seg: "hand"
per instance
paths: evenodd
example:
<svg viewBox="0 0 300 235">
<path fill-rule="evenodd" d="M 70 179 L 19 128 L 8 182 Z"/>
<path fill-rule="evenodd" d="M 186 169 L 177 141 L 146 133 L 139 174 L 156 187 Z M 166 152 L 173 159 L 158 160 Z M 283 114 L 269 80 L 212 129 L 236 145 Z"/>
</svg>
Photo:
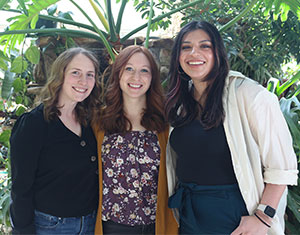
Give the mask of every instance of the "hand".
<svg viewBox="0 0 300 235">
<path fill-rule="evenodd" d="M 232 235 L 241 235 L 239 234 L 248 235 L 266 235 L 269 228 L 260 221 L 259 220 L 259 219 L 254 216 L 243 216 L 239 225 L 231 234 Z"/>
</svg>

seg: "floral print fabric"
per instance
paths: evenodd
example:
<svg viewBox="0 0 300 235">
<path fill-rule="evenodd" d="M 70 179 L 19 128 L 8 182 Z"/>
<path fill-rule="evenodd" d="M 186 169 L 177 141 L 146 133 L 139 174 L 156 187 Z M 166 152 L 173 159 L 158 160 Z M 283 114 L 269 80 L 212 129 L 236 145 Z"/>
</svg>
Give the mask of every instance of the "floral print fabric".
<svg viewBox="0 0 300 235">
<path fill-rule="evenodd" d="M 118 223 L 134 226 L 135 225 L 147 225 L 155 222 L 157 195 L 157 190 L 158 174 L 160 159 L 160 149 L 158 139 L 155 133 L 151 131 L 132 131 L 130 132 L 105 135 L 102 146 L 103 182 L 102 220 L 106 221 L 111 220 Z"/>
</svg>

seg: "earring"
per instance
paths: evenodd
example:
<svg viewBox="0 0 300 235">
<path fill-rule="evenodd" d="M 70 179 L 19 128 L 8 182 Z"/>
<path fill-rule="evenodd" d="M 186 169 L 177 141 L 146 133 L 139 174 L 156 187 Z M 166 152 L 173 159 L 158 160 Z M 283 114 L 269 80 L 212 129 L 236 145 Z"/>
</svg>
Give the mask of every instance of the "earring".
<svg viewBox="0 0 300 235">
<path fill-rule="evenodd" d="M 190 91 L 193 85 L 193 80 L 191 78 L 188 82 L 188 90 Z"/>
</svg>

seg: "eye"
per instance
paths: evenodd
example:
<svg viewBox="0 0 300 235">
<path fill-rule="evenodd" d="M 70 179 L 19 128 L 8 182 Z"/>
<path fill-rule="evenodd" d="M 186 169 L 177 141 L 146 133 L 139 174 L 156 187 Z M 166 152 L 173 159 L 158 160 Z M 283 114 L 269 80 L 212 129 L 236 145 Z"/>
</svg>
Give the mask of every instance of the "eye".
<svg viewBox="0 0 300 235">
<path fill-rule="evenodd" d="M 93 73 L 88 73 L 88 77 L 93 78 L 95 77 L 95 74 Z"/>
<path fill-rule="evenodd" d="M 126 72 L 127 71 L 131 71 L 129 72 L 133 71 L 133 68 L 129 66 L 125 67 Z"/>
<path fill-rule="evenodd" d="M 72 71 L 72 74 L 77 76 L 78 75 L 80 74 L 79 71 Z"/>
<path fill-rule="evenodd" d="M 145 69 L 141 69 L 141 72 L 144 73 L 149 73 L 149 70 L 144 68 Z"/>
<path fill-rule="evenodd" d="M 213 47 L 209 44 L 202 44 L 201 43 L 200 48 L 206 49 L 210 48 L 209 49 Z"/>
<path fill-rule="evenodd" d="M 191 46 L 187 45 L 183 45 L 181 48 L 181 50 L 187 50 L 191 48 Z"/>
</svg>

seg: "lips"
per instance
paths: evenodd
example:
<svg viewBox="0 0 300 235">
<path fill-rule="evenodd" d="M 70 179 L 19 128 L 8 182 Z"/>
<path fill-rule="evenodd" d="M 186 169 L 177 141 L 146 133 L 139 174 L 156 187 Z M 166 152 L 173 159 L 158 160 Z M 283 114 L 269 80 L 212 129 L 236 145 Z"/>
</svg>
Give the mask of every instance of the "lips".
<svg viewBox="0 0 300 235">
<path fill-rule="evenodd" d="M 82 88 L 73 87 L 73 89 L 77 92 L 81 93 L 85 93 L 88 89 Z"/>
<path fill-rule="evenodd" d="M 190 65 L 202 65 L 206 62 L 202 61 L 188 61 L 187 63 Z"/>
<path fill-rule="evenodd" d="M 129 87 L 137 89 L 142 87 L 142 85 L 140 84 L 136 84 L 128 83 L 128 85 Z"/>
</svg>

